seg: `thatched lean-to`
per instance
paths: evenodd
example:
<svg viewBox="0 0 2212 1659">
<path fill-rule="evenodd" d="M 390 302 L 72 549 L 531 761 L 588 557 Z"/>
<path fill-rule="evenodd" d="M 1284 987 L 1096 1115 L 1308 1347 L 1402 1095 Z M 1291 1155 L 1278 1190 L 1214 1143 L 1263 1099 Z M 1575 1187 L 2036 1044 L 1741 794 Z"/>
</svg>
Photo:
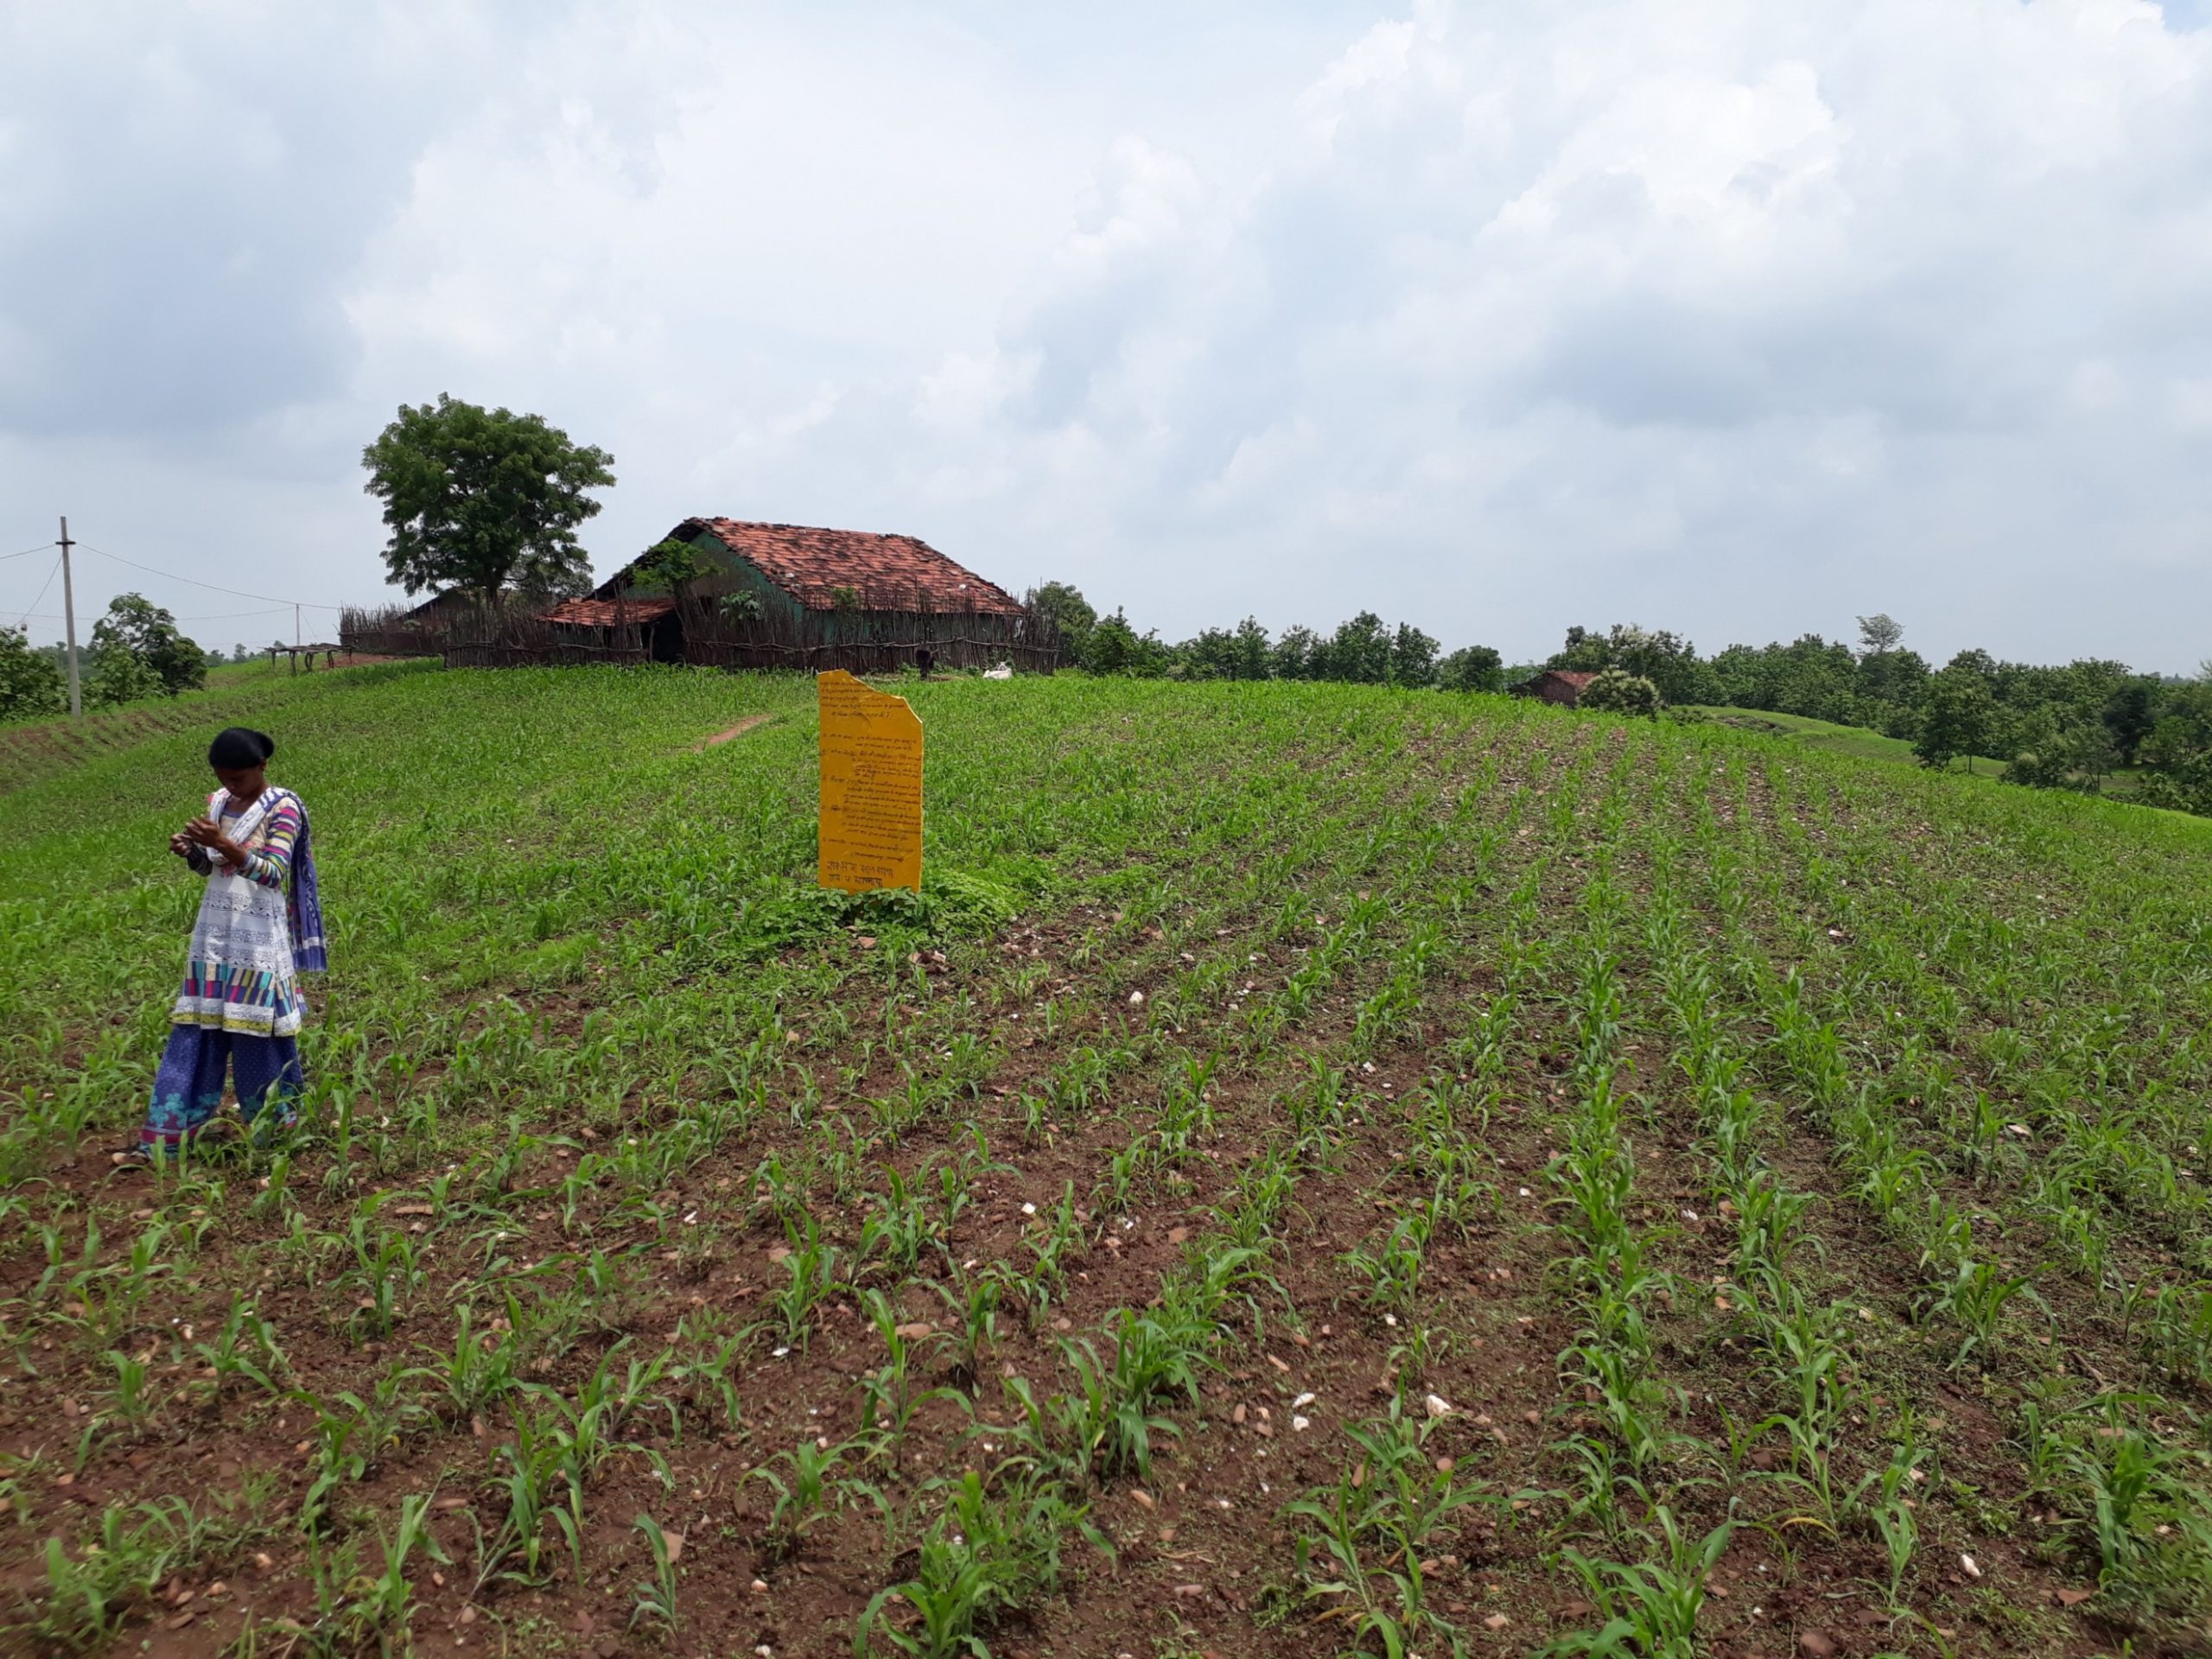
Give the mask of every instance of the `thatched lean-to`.
<svg viewBox="0 0 2212 1659">
<path fill-rule="evenodd" d="M 687 518 L 664 539 L 683 544 L 693 556 L 673 579 L 664 561 L 637 560 L 583 598 L 531 604 L 514 596 L 444 605 L 431 626 L 408 613 L 359 613 L 363 650 L 386 649 L 374 637 L 427 642 L 435 630 L 439 652 L 451 666 L 664 661 L 724 667 L 882 671 L 918 664 L 923 652 L 941 667 L 985 667 L 1005 662 L 1028 671 L 1050 672 L 1059 657 L 1058 632 L 1008 594 L 914 537 L 713 518 Z"/>
</svg>

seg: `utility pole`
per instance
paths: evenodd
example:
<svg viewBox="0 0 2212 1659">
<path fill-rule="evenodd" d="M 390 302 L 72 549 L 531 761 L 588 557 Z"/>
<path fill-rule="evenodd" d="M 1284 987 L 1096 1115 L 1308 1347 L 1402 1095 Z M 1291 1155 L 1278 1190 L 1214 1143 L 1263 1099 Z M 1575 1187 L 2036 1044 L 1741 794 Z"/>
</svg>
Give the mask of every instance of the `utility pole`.
<svg viewBox="0 0 2212 1659">
<path fill-rule="evenodd" d="M 302 630 L 302 607 L 296 602 L 295 606 L 296 633 L 295 643 L 296 648 L 304 643 Z"/>
<path fill-rule="evenodd" d="M 67 531 L 67 519 L 65 515 L 60 518 L 61 560 L 64 589 L 69 704 L 73 718 L 82 718 L 82 707 L 78 651 L 74 626 L 73 584 L 69 555 L 73 543 Z"/>
</svg>

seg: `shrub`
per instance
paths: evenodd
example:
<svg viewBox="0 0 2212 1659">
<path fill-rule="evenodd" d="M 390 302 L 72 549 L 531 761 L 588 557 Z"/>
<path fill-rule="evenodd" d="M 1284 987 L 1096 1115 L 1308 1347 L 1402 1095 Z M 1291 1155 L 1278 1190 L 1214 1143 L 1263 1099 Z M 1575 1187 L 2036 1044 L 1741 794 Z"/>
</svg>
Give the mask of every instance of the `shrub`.
<svg viewBox="0 0 2212 1659">
<path fill-rule="evenodd" d="M 25 627 L 0 628 L 0 718 L 16 719 L 59 713 L 64 706 L 65 690 L 62 674 L 49 657 L 30 646 Z"/>
<path fill-rule="evenodd" d="M 1616 668 L 1603 671 L 1584 689 L 1577 706 L 1585 709 L 1656 719 L 1662 705 L 1658 690 L 1650 679 Z"/>
</svg>

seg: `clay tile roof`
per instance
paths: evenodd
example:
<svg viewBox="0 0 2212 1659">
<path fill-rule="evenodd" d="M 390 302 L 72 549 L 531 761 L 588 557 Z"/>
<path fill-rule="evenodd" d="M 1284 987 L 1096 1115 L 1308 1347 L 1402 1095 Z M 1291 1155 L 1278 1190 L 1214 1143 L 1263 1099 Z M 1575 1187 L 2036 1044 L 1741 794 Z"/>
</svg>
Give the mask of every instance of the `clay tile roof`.
<svg viewBox="0 0 2212 1659">
<path fill-rule="evenodd" d="M 1546 671 L 1539 678 L 1548 677 L 1560 680 L 1580 690 L 1587 687 L 1598 676 L 1597 671 Z"/>
<path fill-rule="evenodd" d="M 667 597 L 637 597 L 620 606 L 614 601 L 593 598 L 569 599 L 543 615 L 542 620 L 550 623 L 590 626 L 614 626 L 625 620 L 631 626 L 646 624 L 668 613 L 675 608 L 674 601 Z"/>
<path fill-rule="evenodd" d="M 1021 607 L 1011 595 L 915 537 L 708 518 L 689 520 L 672 533 L 680 537 L 703 527 L 809 609 L 835 609 L 837 588 L 855 589 L 863 609 L 957 611 L 1001 614 L 1019 614 Z"/>
</svg>

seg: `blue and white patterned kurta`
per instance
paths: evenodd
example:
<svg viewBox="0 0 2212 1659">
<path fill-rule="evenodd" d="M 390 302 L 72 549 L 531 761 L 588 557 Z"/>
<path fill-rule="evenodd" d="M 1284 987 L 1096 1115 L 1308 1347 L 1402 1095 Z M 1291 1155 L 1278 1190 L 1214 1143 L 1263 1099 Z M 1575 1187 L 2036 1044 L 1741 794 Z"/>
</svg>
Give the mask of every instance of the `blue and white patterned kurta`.
<svg viewBox="0 0 2212 1659">
<path fill-rule="evenodd" d="M 206 875 L 207 886 L 194 931 L 184 982 L 172 1011 L 171 1022 L 253 1037 L 289 1037 L 300 1031 L 303 1016 L 285 888 L 294 845 L 305 818 L 302 806 L 291 791 L 270 785 L 242 812 L 231 807 L 226 792 L 211 797 L 208 814 L 249 854 L 244 868 L 233 873 L 219 856 L 194 847 L 188 855 L 192 868 Z"/>
</svg>

